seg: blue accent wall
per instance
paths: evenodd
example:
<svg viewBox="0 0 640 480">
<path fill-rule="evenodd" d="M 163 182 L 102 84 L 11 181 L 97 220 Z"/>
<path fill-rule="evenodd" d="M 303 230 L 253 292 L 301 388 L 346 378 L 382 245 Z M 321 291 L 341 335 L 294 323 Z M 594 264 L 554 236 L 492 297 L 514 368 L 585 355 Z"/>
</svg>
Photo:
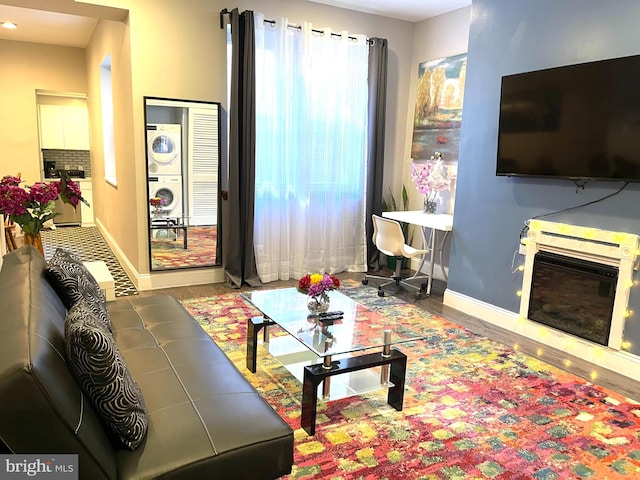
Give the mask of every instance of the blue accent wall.
<svg viewBox="0 0 640 480">
<path fill-rule="evenodd" d="M 500 86 L 502 75 L 617 57 L 640 54 L 640 0 L 473 0 L 469 41 L 467 73 L 454 220 L 450 258 L 448 288 L 455 292 L 518 313 L 520 303 L 516 293 L 522 286 L 522 273 L 513 273 L 513 259 L 519 245 L 520 233 L 527 219 L 576 206 L 614 193 L 623 186 L 623 182 L 592 182 L 579 190 L 570 180 L 558 180 L 499 177 L 495 175 Z M 640 233 L 640 184 L 629 184 L 622 192 L 595 205 L 549 216 L 546 220 L 624 232 Z M 640 308 L 635 307 L 637 319 L 627 323 L 626 340 L 640 339 Z M 632 292 L 631 305 L 640 304 L 640 292 Z M 516 254 L 516 266 L 524 262 L 524 257 Z"/>
</svg>

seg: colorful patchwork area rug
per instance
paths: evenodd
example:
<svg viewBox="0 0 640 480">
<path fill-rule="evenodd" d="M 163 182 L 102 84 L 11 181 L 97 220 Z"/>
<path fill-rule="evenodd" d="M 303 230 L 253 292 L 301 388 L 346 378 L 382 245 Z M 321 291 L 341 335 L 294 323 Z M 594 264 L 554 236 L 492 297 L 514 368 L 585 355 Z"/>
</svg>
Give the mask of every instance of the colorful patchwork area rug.
<svg viewBox="0 0 640 480">
<path fill-rule="evenodd" d="M 187 249 L 184 249 L 183 237 L 184 233 L 181 229 L 152 229 L 151 252 L 152 268 L 157 269 L 172 269 L 216 265 L 217 226 L 204 226 L 202 227 L 188 227 L 187 236 Z"/>
<path fill-rule="evenodd" d="M 290 479 L 312 478 L 338 480 L 475 479 L 640 479 L 640 406 L 635 402 L 467 330 L 395 297 L 378 297 L 376 289 L 347 280 L 341 292 L 388 317 L 389 321 L 422 332 L 423 340 L 400 346 L 409 358 L 403 411 L 399 412 L 386 404 L 386 390 L 319 404 L 316 434 L 311 438 L 299 427 L 301 386 L 298 380 L 264 349 L 259 349 L 257 374 L 251 374 L 245 367 L 246 321 L 259 313 L 236 293 L 213 297 L 184 300 L 183 304 L 271 405 L 295 429 L 295 459 Z"/>
</svg>

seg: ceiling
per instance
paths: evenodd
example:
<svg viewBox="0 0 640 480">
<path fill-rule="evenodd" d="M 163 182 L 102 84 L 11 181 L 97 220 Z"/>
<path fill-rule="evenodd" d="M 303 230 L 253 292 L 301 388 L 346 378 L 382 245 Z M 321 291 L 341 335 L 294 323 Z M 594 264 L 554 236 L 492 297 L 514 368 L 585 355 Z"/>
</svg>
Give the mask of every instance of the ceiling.
<svg viewBox="0 0 640 480">
<path fill-rule="evenodd" d="M 335 6 L 367 13 L 375 14 L 407 21 L 414 23 L 471 5 L 471 0 L 310 0 L 312 2 Z"/>
<path fill-rule="evenodd" d="M 119 8 L 97 5 L 74 0 L 0 0 L 0 22 L 9 21 L 16 23 L 19 28 L 11 30 L 0 27 L 0 40 L 11 40 L 83 48 L 87 46 L 99 19 L 122 21 L 127 18 L 128 10 Z"/>
<path fill-rule="evenodd" d="M 83 48 L 88 44 L 98 19 L 89 17 L 51 12 L 4 5 L 0 5 L 0 22 L 9 21 L 16 23 L 19 28 L 12 30 L 0 28 L 0 40 L 10 40 L 26 42 L 40 43 Z"/>
<path fill-rule="evenodd" d="M 94 16 L 87 3 L 83 5 L 67 0 L 58 0 L 48 3 L 36 0 L 23 0 L 17 1 L 5 0 L 0 6 L 0 22 L 11 21 L 17 24 L 18 28 L 14 30 L 0 29 L 0 40 L 12 40 L 84 48 L 88 43 L 99 18 L 109 18 L 113 13 L 96 8 Z M 309 0 L 314 2 L 413 22 L 417 22 L 471 5 L 471 0 Z M 64 5 L 65 14 L 52 10 L 54 5 Z M 114 15 L 123 16 L 123 11 L 116 11 Z M 32 6 L 35 8 L 25 8 L 17 4 Z M 81 7 L 83 15 L 75 14 Z"/>
</svg>

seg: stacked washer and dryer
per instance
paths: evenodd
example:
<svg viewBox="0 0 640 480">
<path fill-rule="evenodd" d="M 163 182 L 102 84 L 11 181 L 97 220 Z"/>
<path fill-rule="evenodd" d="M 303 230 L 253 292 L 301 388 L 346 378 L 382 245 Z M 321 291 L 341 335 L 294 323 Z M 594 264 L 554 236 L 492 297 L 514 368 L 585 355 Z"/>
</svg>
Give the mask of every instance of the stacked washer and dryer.
<svg viewBox="0 0 640 480">
<path fill-rule="evenodd" d="M 182 170 L 182 132 L 180 124 L 147 124 L 147 131 L 149 196 L 164 199 L 166 205 L 162 208 L 166 217 L 182 217 L 184 214 Z"/>
</svg>

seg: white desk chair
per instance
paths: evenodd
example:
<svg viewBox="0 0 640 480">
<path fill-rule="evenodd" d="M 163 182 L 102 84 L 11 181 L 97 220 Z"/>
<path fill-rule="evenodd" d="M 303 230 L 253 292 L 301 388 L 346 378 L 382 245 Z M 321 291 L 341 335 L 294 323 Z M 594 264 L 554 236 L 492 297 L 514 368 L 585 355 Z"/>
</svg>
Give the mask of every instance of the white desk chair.
<svg viewBox="0 0 640 480">
<path fill-rule="evenodd" d="M 396 266 L 394 274 L 390 277 L 385 277 L 366 274 L 362 282 L 366 286 L 368 283 L 369 279 L 388 280 L 378 287 L 378 295 L 382 297 L 385 293 L 385 289 L 390 289 L 395 293 L 403 287 L 411 291 L 417 292 L 417 297 L 422 297 L 427 292 L 427 286 L 428 276 L 420 275 L 418 271 L 414 276 L 403 279 L 401 276 L 401 267 L 403 258 L 412 258 L 416 256 L 429 254 L 430 249 L 417 249 L 405 243 L 405 238 L 400 225 L 397 221 L 381 217 L 373 214 L 373 242 L 379 251 L 388 256 L 396 257 Z"/>
</svg>

